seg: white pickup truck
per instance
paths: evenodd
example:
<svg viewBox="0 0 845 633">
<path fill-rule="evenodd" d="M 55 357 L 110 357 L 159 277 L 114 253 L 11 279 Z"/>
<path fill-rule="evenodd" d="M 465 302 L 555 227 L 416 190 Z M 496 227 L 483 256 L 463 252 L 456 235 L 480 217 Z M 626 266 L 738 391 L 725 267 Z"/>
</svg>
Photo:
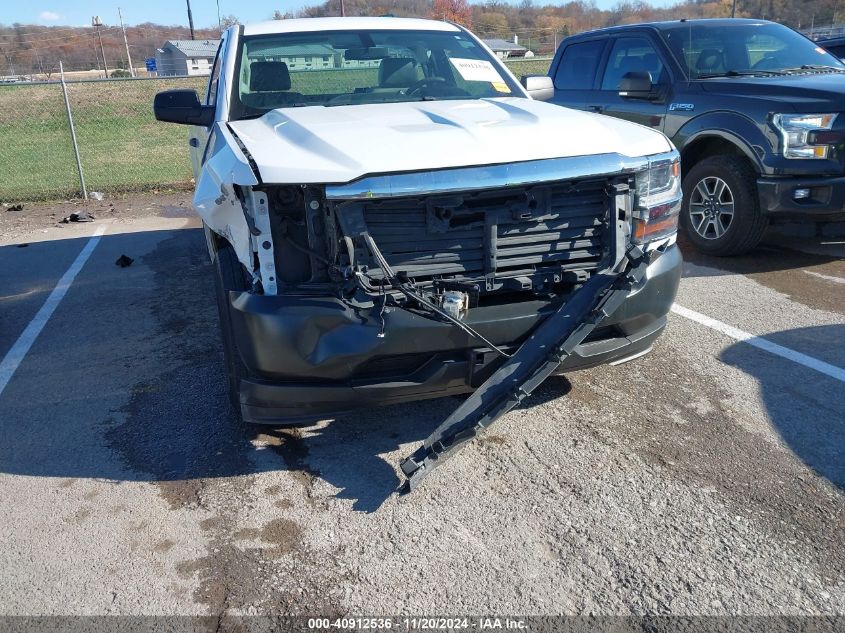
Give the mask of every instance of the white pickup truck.
<svg viewBox="0 0 845 633">
<path fill-rule="evenodd" d="M 402 467 L 413 484 L 448 454 L 517 403 L 550 373 L 629 360 L 647 352 L 663 328 L 680 279 L 681 257 L 674 241 L 681 195 L 678 153 L 663 134 L 628 122 L 543 103 L 554 91 L 546 76 L 515 77 L 479 39 L 458 24 L 386 17 L 283 20 L 231 27 L 224 33 L 204 98 L 186 89 L 158 93 L 153 110 L 159 120 L 191 125 L 190 145 L 197 186 L 192 205 L 203 220 L 216 273 L 220 314 L 232 397 L 238 414 L 248 423 L 287 424 L 334 416 L 355 408 L 475 391 Z"/>
</svg>

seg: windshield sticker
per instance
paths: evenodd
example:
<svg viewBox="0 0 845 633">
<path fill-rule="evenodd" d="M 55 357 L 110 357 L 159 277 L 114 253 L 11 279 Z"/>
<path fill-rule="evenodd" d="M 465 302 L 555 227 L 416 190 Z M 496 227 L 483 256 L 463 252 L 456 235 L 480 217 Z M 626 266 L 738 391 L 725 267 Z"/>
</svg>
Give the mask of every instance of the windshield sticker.
<svg viewBox="0 0 845 633">
<path fill-rule="evenodd" d="M 491 82 L 491 85 L 497 92 L 510 94 L 511 90 L 506 83 L 499 81 Z"/>
<path fill-rule="evenodd" d="M 494 82 L 502 82 L 502 76 L 489 61 L 475 59 L 451 58 L 449 60 L 464 80 L 469 81 Z"/>
</svg>

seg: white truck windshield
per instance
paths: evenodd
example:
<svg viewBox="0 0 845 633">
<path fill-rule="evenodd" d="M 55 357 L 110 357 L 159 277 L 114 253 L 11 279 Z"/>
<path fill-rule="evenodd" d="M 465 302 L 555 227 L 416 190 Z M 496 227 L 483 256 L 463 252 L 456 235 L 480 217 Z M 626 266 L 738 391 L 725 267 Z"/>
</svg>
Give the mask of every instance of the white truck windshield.
<svg viewBox="0 0 845 633">
<path fill-rule="evenodd" d="M 489 53 L 464 32 L 383 30 L 286 33 L 245 37 L 240 52 L 231 119 L 257 117 L 272 109 L 289 107 L 346 105 L 428 100 L 503 97 L 521 93 L 510 77 L 501 70 Z"/>
</svg>

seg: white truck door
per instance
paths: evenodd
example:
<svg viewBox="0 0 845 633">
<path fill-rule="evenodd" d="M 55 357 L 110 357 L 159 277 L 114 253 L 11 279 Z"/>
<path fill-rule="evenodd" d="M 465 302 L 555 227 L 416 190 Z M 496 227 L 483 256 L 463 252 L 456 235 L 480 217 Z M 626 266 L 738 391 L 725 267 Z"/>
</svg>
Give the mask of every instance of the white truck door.
<svg viewBox="0 0 845 633">
<path fill-rule="evenodd" d="M 192 170 L 195 182 L 199 179 L 200 172 L 205 158 L 210 129 L 200 126 L 191 126 L 189 130 L 189 147 Z M 227 40 L 225 32 L 218 48 L 209 78 L 203 103 L 207 105 L 218 105 L 217 96 L 221 70 Z M 215 115 L 215 120 L 219 120 L 219 116 Z"/>
</svg>

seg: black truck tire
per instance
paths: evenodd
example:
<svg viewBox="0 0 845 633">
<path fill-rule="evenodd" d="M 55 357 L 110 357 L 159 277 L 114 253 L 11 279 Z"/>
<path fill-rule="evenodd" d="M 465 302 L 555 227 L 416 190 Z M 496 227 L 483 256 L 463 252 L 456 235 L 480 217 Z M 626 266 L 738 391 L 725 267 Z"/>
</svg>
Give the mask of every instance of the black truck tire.
<svg viewBox="0 0 845 633">
<path fill-rule="evenodd" d="M 767 224 L 767 219 L 761 212 L 756 190 L 756 172 L 744 159 L 729 155 L 716 155 L 704 159 L 693 166 L 683 179 L 683 200 L 681 212 L 681 223 L 690 242 L 703 253 L 716 256 L 729 256 L 743 254 L 755 247 L 763 237 Z"/>
<path fill-rule="evenodd" d="M 241 421 L 240 396 L 239 398 L 240 381 L 247 373 L 238 353 L 232 329 L 228 296 L 228 291 L 242 291 L 248 289 L 249 284 L 241 264 L 237 258 L 231 245 L 226 242 L 221 242 L 217 251 L 214 263 L 215 271 L 215 287 L 224 353 L 224 358 L 230 401 L 237 421 Z"/>
</svg>

